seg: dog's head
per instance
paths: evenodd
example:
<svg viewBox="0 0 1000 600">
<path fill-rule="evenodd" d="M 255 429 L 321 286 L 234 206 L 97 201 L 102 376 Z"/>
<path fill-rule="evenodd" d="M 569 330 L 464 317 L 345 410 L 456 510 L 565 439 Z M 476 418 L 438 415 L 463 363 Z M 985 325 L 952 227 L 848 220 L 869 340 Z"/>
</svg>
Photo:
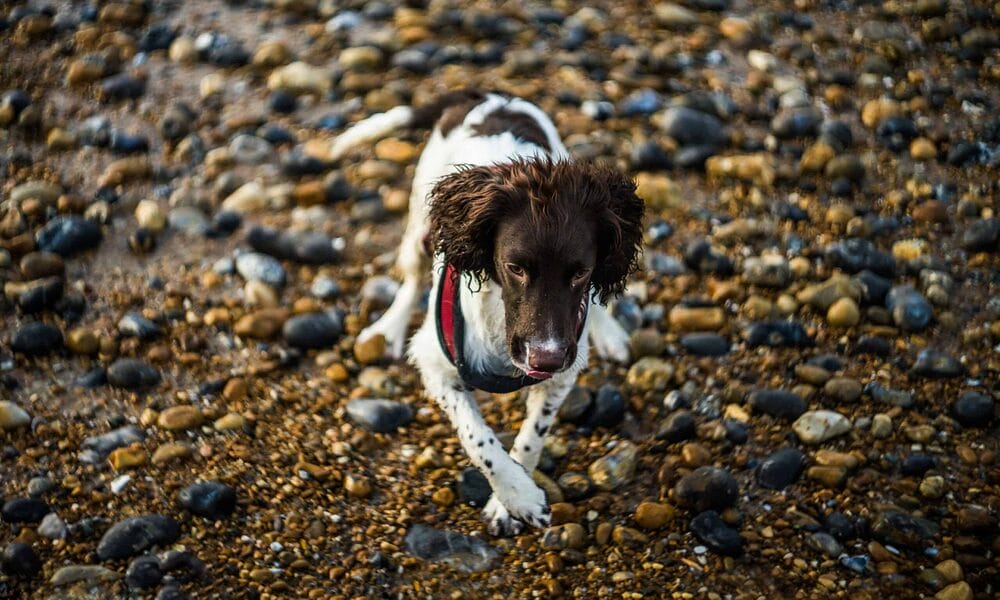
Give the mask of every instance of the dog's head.
<svg viewBox="0 0 1000 600">
<path fill-rule="evenodd" d="M 547 159 L 528 159 L 506 164 L 464 168 L 440 180 L 431 193 L 431 231 L 434 249 L 459 271 L 469 273 L 478 281 L 492 280 L 500 285 L 504 304 L 508 349 L 515 365 L 532 377 L 545 378 L 572 365 L 576 357 L 578 328 L 592 293 L 603 302 L 623 290 L 626 278 L 636 267 L 641 245 L 643 204 L 635 193 L 635 182 L 611 167 L 575 162 L 553 162 Z"/>
</svg>

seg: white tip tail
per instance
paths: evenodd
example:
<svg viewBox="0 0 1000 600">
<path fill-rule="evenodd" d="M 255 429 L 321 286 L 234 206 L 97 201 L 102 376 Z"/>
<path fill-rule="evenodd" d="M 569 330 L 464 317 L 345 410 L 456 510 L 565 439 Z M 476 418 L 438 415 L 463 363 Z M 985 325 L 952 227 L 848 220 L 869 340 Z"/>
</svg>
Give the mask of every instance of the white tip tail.
<svg viewBox="0 0 1000 600">
<path fill-rule="evenodd" d="M 338 160 L 351 149 L 364 143 L 378 141 L 395 131 L 409 126 L 413 118 L 413 109 L 407 106 L 398 106 L 386 112 L 373 115 L 354 124 L 332 142 L 330 155 L 333 160 Z"/>
</svg>

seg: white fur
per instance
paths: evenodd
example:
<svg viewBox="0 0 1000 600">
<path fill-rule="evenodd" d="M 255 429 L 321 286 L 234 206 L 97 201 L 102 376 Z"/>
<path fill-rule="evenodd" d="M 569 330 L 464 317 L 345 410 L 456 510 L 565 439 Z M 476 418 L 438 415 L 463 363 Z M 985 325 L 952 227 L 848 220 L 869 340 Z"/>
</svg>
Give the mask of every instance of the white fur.
<svg viewBox="0 0 1000 600">
<path fill-rule="evenodd" d="M 601 357 L 622 361 L 628 360 L 628 336 L 611 315 L 595 302 L 586 319 L 574 363 L 551 378 L 528 388 L 526 416 L 509 454 L 503 450 L 493 431 L 484 422 L 473 396 L 438 344 L 436 312 L 429 309 L 422 325 L 411 339 L 408 356 L 421 374 L 426 393 L 435 399 L 447 414 L 473 464 L 487 476 L 494 493 L 484 510 L 489 531 L 495 535 L 517 534 L 525 524 L 541 528 L 549 523 L 549 510 L 543 492 L 529 475 L 535 469 L 546 432 L 588 358 L 588 334 Z M 463 123 L 452 129 L 446 137 L 435 127 L 416 167 L 409 205 L 409 218 L 395 265 L 404 279 L 392 304 L 381 318 L 358 335 L 361 342 L 381 333 L 386 339 L 388 353 L 395 358 L 401 357 L 410 316 L 419 297 L 421 277 L 427 267 L 421 244 L 428 230 L 428 195 L 437 180 L 455 171 L 460 165 L 482 165 L 503 163 L 517 157 L 546 156 L 545 149 L 517 138 L 509 132 L 491 136 L 478 136 L 472 128 L 500 107 L 532 116 L 548 137 L 551 158 L 562 160 L 570 157 L 552 122 L 539 108 L 523 100 L 491 95 L 468 113 Z M 510 375 L 521 374 L 507 350 L 504 311 L 499 286 L 487 280 L 472 293 L 467 273 L 459 281 L 465 331 L 464 348 L 466 359 L 475 370 Z M 374 139 L 391 131 L 390 125 L 408 122 L 410 113 L 395 110 L 362 121 L 334 142 L 335 151 L 343 152 L 360 141 Z M 431 297 L 435 299 L 445 264 L 442 256 L 435 256 Z"/>
</svg>

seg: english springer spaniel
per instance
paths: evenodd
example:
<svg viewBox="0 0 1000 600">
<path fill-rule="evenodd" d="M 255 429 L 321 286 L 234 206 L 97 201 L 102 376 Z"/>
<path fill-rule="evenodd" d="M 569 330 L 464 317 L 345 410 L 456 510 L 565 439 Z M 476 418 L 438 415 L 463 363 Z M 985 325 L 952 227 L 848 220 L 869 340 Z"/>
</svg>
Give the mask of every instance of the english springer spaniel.
<svg viewBox="0 0 1000 600">
<path fill-rule="evenodd" d="M 429 255 L 433 256 L 431 308 L 409 344 L 408 357 L 420 372 L 426 391 L 448 415 L 472 463 L 487 477 L 494 493 L 483 510 L 491 535 L 519 534 L 525 524 L 544 528 L 551 520 L 544 493 L 532 479 L 546 432 L 588 358 L 588 336 L 600 356 L 622 362 L 629 360 L 628 335 L 602 305 L 623 290 L 625 279 L 636 267 L 641 244 L 643 203 L 636 195 L 634 181 L 611 168 L 571 160 L 551 120 L 538 107 L 526 101 L 497 94 L 465 91 L 452 93 L 423 108 L 398 107 L 359 122 L 335 140 L 330 151 L 338 159 L 358 144 L 374 141 L 402 128 L 434 128 L 416 168 L 409 204 L 409 219 L 395 263 L 404 279 L 389 309 L 359 336 L 360 342 L 382 334 L 391 357 L 402 355 L 408 323 L 419 298 Z M 481 415 L 471 390 L 507 393 L 529 386 L 525 419 L 508 455 Z"/>
</svg>

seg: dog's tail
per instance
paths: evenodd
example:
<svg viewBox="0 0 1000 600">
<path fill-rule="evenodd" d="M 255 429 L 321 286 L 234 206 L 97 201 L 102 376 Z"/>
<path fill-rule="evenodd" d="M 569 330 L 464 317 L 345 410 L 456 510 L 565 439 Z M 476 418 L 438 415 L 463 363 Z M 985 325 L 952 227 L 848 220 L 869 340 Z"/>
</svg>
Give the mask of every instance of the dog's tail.
<svg viewBox="0 0 1000 600">
<path fill-rule="evenodd" d="M 366 143 L 376 142 L 401 129 L 431 129 L 445 111 L 453 106 L 477 104 L 486 98 L 486 94 L 477 90 L 462 90 L 445 94 L 432 103 L 418 108 L 403 106 L 393 108 L 386 112 L 373 115 L 354 124 L 331 143 L 330 157 L 334 160 L 339 160 L 351 149 Z"/>
</svg>

